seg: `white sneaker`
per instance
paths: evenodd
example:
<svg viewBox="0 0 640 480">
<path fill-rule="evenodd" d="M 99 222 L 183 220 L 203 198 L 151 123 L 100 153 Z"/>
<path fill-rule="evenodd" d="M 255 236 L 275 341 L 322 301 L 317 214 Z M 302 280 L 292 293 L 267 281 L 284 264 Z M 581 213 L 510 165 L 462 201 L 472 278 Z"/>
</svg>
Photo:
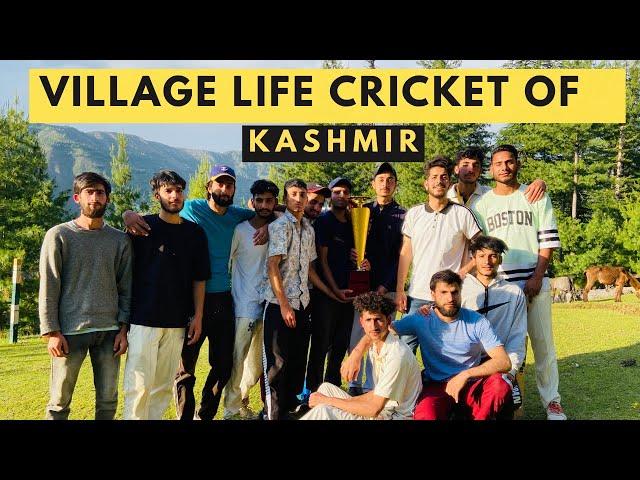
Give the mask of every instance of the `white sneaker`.
<svg viewBox="0 0 640 480">
<path fill-rule="evenodd" d="M 567 417 L 564 412 L 559 402 L 553 401 L 548 404 L 546 411 L 547 413 L 547 420 L 567 420 Z"/>
</svg>

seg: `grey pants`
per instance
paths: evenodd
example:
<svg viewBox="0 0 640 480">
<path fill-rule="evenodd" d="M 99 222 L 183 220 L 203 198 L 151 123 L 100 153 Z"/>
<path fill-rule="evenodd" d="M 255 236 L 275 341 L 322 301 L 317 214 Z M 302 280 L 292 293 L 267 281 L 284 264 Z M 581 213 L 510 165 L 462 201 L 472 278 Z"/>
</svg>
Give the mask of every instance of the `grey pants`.
<svg viewBox="0 0 640 480">
<path fill-rule="evenodd" d="M 69 347 L 69 354 L 65 357 L 53 357 L 51 363 L 50 386 L 50 399 L 45 411 L 45 419 L 56 420 L 64 420 L 68 419 L 72 397 L 81 367 L 88 352 L 90 356 L 93 372 L 96 397 L 95 406 L 95 420 L 112 420 L 115 416 L 117 405 L 117 394 L 120 360 L 119 356 L 114 358 L 113 346 L 118 330 L 114 330 L 65 336 Z"/>
</svg>

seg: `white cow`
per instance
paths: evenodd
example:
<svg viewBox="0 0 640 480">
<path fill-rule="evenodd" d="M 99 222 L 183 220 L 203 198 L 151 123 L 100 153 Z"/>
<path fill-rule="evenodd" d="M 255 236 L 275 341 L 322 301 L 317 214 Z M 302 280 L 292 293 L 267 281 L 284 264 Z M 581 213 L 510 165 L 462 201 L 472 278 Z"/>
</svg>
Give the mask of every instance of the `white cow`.
<svg viewBox="0 0 640 480">
<path fill-rule="evenodd" d="M 573 301 L 573 282 L 571 278 L 565 276 L 563 277 L 558 277 L 550 279 L 551 289 L 554 303 L 556 301 L 564 301 L 568 303 Z"/>
</svg>

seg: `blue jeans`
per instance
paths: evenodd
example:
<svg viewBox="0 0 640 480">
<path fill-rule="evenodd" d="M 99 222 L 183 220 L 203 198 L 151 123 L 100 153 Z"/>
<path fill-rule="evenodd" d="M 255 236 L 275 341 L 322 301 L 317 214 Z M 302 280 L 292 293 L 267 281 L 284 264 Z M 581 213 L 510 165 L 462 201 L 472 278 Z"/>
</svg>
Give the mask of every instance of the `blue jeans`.
<svg viewBox="0 0 640 480">
<path fill-rule="evenodd" d="M 118 330 L 114 330 L 65 336 L 70 351 L 66 357 L 52 357 L 50 380 L 50 399 L 46 409 L 45 418 L 51 420 L 64 420 L 68 419 L 72 397 L 81 367 L 88 352 L 90 356 L 93 372 L 96 397 L 95 406 L 95 420 L 112 420 L 115 416 L 117 405 L 117 394 L 120 360 L 120 356 L 114 358 L 113 346 Z"/>
<path fill-rule="evenodd" d="M 407 296 L 407 303 L 408 313 L 405 315 L 409 315 L 415 313 L 418 309 L 424 305 L 428 304 L 432 304 L 435 302 L 428 300 L 420 299 L 409 296 Z M 418 346 L 418 340 L 417 336 L 413 335 L 403 335 L 399 337 L 411 348 L 411 349 L 415 356 Z"/>
</svg>

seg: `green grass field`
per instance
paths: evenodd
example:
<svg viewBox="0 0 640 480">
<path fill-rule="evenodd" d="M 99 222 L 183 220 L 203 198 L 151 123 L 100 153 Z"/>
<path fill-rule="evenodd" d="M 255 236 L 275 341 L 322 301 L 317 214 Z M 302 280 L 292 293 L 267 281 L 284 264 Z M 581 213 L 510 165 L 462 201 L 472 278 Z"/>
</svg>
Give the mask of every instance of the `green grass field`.
<svg viewBox="0 0 640 480">
<path fill-rule="evenodd" d="M 560 391 L 564 408 L 569 418 L 585 420 L 640 419 L 640 301 L 632 295 L 624 295 L 622 304 L 616 304 L 609 300 L 587 303 L 553 304 L 554 331 L 560 376 Z M 38 337 L 20 338 L 18 345 L 9 345 L 5 335 L 0 340 L 0 419 L 42 419 L 47 401 L 50 364 L 45 343 Z M 71 406 L 71 419 L 93 419 L 94 393 L 90 363 L 88 359 L 83 366 Z M 534 378 L 533 355 L 529 347 L 524 398 L 524 419 L 545 419 L 545 414 L 538 396 Z M 198 399 L 208 370 L 206 343 L 198 362 L 196 389 Z M 251 395 L 251 407 L 257 412 L 261 407 L 259 388 L 255 386 Z M 621 361 L 635 359 L 639 365 L 623 367 Z M 175 410 L 172 404 L 164 417 L 170 419 L 175 417 Z M 117 418 L 121 418 L 122 400 L 120 396 Z"/>
</svg>

